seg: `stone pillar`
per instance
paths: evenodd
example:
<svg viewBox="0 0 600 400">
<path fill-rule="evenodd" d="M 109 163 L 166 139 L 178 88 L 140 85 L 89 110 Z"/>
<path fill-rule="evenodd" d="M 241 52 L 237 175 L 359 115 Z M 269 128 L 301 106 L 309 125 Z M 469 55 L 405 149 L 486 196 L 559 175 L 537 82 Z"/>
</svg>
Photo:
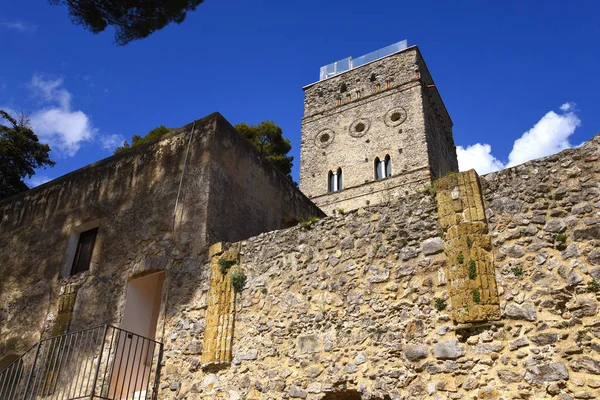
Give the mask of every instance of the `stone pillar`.
<svg viewBox="0 0 600 400">
<path fill-rule="evenodd" d="M 216 243 L 209 248 L 209 255 L 211 259 L 211 273 L 208 306 L 206 312 L 206 325 L 204 336 L 202 359 L 202 368 L 215 368 L 228 365 L 232 360 L 232 346 L 234 330 L 235 310 L 235 294 L 231 282 L 231 272 L 233 263 L 237 263 L 238 251 L 233 249 L 224 251 L 222 243 Z M 223 266 L 230 266 L 223 272 Z"/>
<path fill-rule="evenodd" d="M 474 169 L 470 171 L 450 174 L 435 182 L 439 221 L 445 233 L 445 252 L 447 259 L 447 273 L 450 284 L 450 292 L 453 318 L 456 323 L 479 322 L 500 319 L 499 301 L 493 263 L 491 239 L 489 235 L 479 178 Z"/>
<path fill-rule="evenodd" d="M 49 337 L 59 336 L 68 332 L 72 318 L 79 285 L 75 283 L 66 283 L 60 286 L 60 292 L 58 300 L 58 305 L 57 314 L 48 334 Z"/>
</svg>

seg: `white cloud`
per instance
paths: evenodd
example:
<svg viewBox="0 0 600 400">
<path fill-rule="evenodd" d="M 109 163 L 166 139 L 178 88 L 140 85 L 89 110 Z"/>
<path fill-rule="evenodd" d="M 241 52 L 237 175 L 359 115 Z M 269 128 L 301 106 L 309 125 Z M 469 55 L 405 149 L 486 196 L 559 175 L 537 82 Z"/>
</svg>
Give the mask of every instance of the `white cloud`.
<svg viewBox="0 0 600 400">
<path fill-rule="evenodd" d="M 573 111 L 568 111 L 573 109 L 573 105 L 564 106 L 568 104 L 567 102 L 560 107 L 563 112 L 562 114 L 558 114 L 553 111 L 549 112 L 544 116 L 528 131 L 515 141 L 513 148 L 509 156 L 507 167 L 511 167 L 525 162 L 534 159 L 550 155 L 571 147 L 568 139 L 581 124 L 580 120 Z"/>
<path fill-rule="evenodd" d="M 576 103 L 565 103 L 560 106 L 561 113 L 550 111 L 545 115 L 530 129 L 514 142 L 513 147 L 508 157 L 506 165 L 491 154 L 491 145 L 479 143 L 465 147 L 457 146 L 457 154 L 459 165 L 459 170 L 463 171 L 473 168 L 480 174 L 484 174 L 520 164 L 536 158 L 544 157 L 574 146 L 569 142 L 569 138 L 582 123 L 575 113 Z"/>
<path fill-rule="evenodd" d="M 504 166 L 502 162 L 494 157 L 491 153 L 491 146 L 488 144 L 483 144 L 477 143 L 474 145 L 468 146 L 464 148 L 461 146 L 457 146 L 456 150 L 459 164 L 459 170 L 464 171 L 474 169 L 480 174 L 496 171 L 502 169 Z"/>
<path fill-rule="evenodd" d="M 125 140 L 125 139 L 122 135 L 118 134 L 113 134 L 111 135 L 104 135 L 100 137 L 100 142 L 103 148 L 110 151 L 114 150 L 118 146 L 122 145 Z"/>
<path fill-rule="evenodd" d="M 29 85 L 37 98 L 50 105 L 34 112 L 30 117 L 33 130 L 42 140 L 47 142 L 60 154 L 71 156 L 75 155 L 83 143 L 93 139 L 97 131 L 93 126 L 89 117 L 83 112 L 79 110 L 72 110 L 71 102 L 72 96 L 63 86 L 63 79 L 46 79 L 43 75 L 35 74 Z"/>
<path fill-rule="evenodd" d="M 12 22 L 4 22 L 0 23 L 0 27 L 1 26 L 7 29 L 22 32 L 30 31 L 34 31 L 37 29 L 37 25 L 24 22 L 20 21 L 14 21 Z"/>
</svg>

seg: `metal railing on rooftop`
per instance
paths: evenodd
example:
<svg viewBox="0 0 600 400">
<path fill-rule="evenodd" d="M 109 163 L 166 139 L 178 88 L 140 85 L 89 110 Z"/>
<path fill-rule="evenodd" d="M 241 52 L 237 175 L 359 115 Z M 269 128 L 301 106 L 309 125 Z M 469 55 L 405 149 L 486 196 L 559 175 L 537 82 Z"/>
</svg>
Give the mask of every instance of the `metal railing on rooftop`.
<svg viewBox="0 0 600 400">
<path fill-rule="evenodd" d="M 66 400 L 80 399 L 131 400 L 156 400 L 163 350 L 162 343 L 110 325 L 103 325 L 42 340 L 32 347 L 0 372 L 0 399 L 5 400 L 55 399 Z"/>
<path fill-rule="evenodd" d="M 408 44 L 407 40 L 404 40 L 356 58 L 348 57 L 330 64 L 320 67 L 320 80 L 323 80 L 376 60 L 403 50 L 407 48 Z"/>
</svg>

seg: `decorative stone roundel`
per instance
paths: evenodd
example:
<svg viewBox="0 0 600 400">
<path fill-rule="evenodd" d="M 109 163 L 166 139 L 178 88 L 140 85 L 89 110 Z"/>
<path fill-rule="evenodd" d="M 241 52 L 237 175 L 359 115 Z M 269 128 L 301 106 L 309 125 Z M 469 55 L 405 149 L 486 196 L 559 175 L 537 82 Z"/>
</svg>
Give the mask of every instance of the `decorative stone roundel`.
<svg viewBox="0 0 600 400">
<path fill-rule="evenodd" d="M 401 107 L 397 107 L 390 110 L 386 113 L 385 119 L 385 123 L 387 126 L 394 127 L 402 124 L 406 120 L 407 116 L 406 110 Z"/>
<path fill-rule="evenodd" d="M 367 119 L 358 119 L 352 123 L 349 129 L 349 132 L 350 136 L 355 137 L 361 137 L 365 135 L 368 131 L 370 127 L 370 121 Z"/>
<path fill-rule="evenodd" d="M 320 148 L 324 148 L 331 144 L 333 142 L 335 134 L 333 130 L 329 129 L 325 129 L 320 132 L 319 132 L 315 138 L 315 145 Z"/>
</svg>

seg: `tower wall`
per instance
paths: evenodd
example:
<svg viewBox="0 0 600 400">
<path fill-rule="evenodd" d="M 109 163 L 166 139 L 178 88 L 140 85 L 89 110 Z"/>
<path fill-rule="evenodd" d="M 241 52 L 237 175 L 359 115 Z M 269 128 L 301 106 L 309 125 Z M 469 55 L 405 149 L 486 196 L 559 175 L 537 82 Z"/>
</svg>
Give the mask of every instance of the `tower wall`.
<svg viewBox="0 0 600 400">
<path fill-rule="evenodd" d="M 452 123 L 435 88 L 417 47 L 412 47 L 402 51 L 305 87 L 305 114 L 302 125 L 302 138 L 300 184 L 301 190 L 327 213 L 342 208 L 347 210 L 381 202 L 423 186 L 430 178 L 430 171 L 436 177 L 457 169 L 456 155 L 451 131 Z M 392 176 L 378 181 L 375 175 L 375 159 L 384 160 L 388 154 L 391 160 Z M 336 172 L 338 168 L 342 168 L 343 190 L 330 193 L 328 187 L 328 171 Z"/>
</svg>

